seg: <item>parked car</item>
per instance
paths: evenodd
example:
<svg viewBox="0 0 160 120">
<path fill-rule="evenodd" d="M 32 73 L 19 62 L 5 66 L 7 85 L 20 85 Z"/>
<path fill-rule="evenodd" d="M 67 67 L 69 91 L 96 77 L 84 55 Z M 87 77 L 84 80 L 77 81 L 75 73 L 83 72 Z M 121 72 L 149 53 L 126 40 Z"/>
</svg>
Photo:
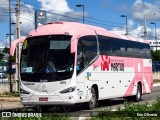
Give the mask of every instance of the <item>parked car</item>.
<svg viewBox="0 0 160 120">
<path fill-rule="evenodd" d="M 0 78 L 6 78 L 8 76 L 4 73 L 0 73 Z"/>
</svg>

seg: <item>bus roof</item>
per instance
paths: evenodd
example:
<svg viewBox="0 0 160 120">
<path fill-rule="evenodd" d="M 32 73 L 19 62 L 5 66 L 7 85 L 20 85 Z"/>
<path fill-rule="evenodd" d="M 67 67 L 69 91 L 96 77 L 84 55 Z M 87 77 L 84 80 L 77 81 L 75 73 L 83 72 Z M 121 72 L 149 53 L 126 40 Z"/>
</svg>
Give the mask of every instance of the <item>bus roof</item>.
<svg viewBox="0 0 160 120">
<path fill-rule="evenodd" d="M 119 35 L 107 30 L 104 28 L 99 27 L 86 24 L 79 23 L 75 22 L 50 22 L 52 23 L 48 23 L 38 27 L 36 30 L 32 30 L 29 35 L 28 37 L 35 36 L 51 35 L 58 34 L 64 34 L 80 36 L 88 35 L 92 35 L 96 34 L 92 31 L 95 30 L 98 35 L 102 35 L 116 38 L 124 39 L 134 41 L 145 43 L 149 43 L 147 42 L 149 41 L 138 38 L 135 38 L 130 36 L 124 35 Z"/>
</svg>

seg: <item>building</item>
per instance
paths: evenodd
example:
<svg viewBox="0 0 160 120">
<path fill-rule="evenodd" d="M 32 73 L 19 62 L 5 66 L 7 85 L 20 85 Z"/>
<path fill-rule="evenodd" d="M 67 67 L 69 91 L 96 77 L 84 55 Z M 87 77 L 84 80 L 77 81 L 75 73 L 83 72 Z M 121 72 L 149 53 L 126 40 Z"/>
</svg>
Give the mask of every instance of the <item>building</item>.
<svg viewBox="0 0 160 120">
<path fill-rule="evenodd" d="M 160 50 L 160 39 L 159 41 L 158 39 L 156 44 L 156 40 L 148 40 L 150 44 L 151 50 L 155 51 L 157 46 L 157 50 Z"/>
</svg>

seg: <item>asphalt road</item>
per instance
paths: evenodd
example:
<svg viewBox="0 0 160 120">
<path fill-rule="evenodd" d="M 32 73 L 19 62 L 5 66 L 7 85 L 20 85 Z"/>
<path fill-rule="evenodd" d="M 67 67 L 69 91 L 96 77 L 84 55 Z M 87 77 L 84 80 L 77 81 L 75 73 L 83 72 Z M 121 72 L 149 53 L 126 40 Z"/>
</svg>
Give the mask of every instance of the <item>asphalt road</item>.
<svg viewBox="0 0 160 120">
<path fill-rule="evenodd" d="M 109 110 L 116 111 L 119 106 L 122 110 L 124 107 L 124 102 L 128 100 L 125 99 L 118 98 L 114 99 L 109 100 L 111 101 L 107 100 L 104 100 L 99 102 L 99 107 L 95 109 L 91 110 L 89 110 L 85 109 L 84 105 L 82 109 L 82 106 L 76 107 L 76 106 L 72 108 L 74 108 L 74 112 L 73 110 L 68 113 L 72 116 L 80 116 L 80 115 L 82 116 L 88 113 L 89 115 L 92 112 L 102 111 L 105 110 Z M 151 93 L 152 94 L 148 94 L 142 95 L 142 100 L 139 102 L 135 102 L 133 103 L 140 104 L 147 103 L 151 104 L 152 102 L 156 101 L 159 96 L 160 98 L 160 86 L 155 86 L 157 87 L 154 87 Z"/>
<path fill-rule="evenodd" d="M 124 101 L 125 103 L 126 99 L 116 98 L 117 99 L 105 100 L 99 102 L 99 107 L 95 109 L 91 110 L 87 110 L 85 106 L 85 104 L 81 104 L 73 106 L 54 106 L 54 108 L 50 106 L 46 107 L 46 106 L 40 109 L 39 108 L 38 106 L 33 107 L 33 111 L 36 112 L 40 112 L 44 113 L 42 112 L 49 113 L 49 112 L 56 113 L 61 113 L 59 114 L 66 113 L 70 115 L 68 116 L 77 117 L 82 116 L 88 113 L 89 115 L 92 112 L 96 112 L 104 110 L 108 110 L 108 109 L 113 111 L 117 110 L 118 107 L 122 108 L 123 110 L 124 106 Z M 160 86 L 155 86 L 157 87 L 154 87 L 152 92 L 151 94 L 147 94 L 142 96 L 142 101 L 140 102 L 137 103 L 139 104 L 144 103 L 148 102 L 146 103 L 152 103 L 152 102 L 157 100 L 158 97 L 160 97 Z M 4 111 L 22 111 L 20 107 L 20 110 L 10 109 Z M 26 110 L 30 108 L 26 107 Z"/>
</svg>

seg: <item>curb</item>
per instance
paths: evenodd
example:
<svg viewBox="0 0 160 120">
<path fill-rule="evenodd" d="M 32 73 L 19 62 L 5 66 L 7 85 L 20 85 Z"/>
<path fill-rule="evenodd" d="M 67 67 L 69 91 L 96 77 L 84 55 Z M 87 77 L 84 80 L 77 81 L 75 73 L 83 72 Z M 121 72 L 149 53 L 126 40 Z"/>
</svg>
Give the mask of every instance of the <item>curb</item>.
<svg viewBox="0 0 160 120">
<path fill-rule="evenodd" d="M 153 84 L 153 88 L 154 87 L 160 86 L 160 83 L 157 83 Z"/>
<path fill-rule="evenodd" d="M 0 96 L 0 102 L 3 102 L 1 101 L 6 102 L 20 102 L 20 98 L 18 97 L 13 97 L 15 98 L 11 97 L 3 97 L 1 98 Z"/>
</svg>

